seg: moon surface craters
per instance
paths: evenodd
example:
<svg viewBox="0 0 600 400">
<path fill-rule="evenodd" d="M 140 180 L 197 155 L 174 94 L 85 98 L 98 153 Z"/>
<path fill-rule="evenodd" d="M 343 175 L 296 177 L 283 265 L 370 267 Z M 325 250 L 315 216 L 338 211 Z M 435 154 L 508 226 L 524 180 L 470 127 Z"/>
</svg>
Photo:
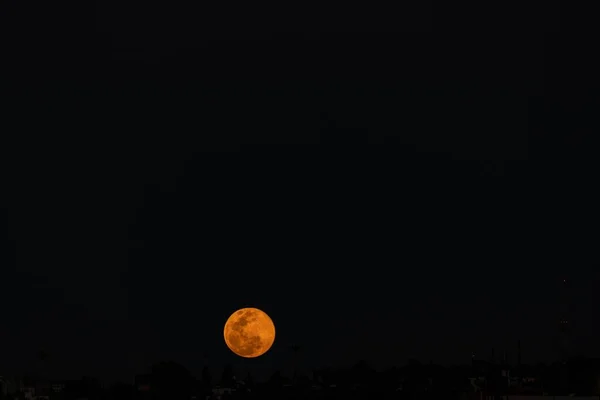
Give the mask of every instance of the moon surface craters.
<svg viewBox="0 0 600 400">
<path fill-rule="evenodd" d="M 272 321 L 265 313 L 260 310 L 251 308 L 245 308 L 237 311 L 230 316 L 225 326 L 224 335 L 227 346 L 235 353 L 240 356 L 250 358 L 257 357 L 263 354 L 270 349 L 274 341 L 275 333 L 275 329 Z"/>
</svg>

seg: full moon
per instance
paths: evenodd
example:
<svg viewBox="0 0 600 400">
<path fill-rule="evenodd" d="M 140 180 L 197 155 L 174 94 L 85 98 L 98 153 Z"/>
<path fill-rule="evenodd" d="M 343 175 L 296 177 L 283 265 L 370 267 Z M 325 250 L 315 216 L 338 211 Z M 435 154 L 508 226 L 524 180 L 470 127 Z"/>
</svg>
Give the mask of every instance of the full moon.
<svg viewBox="0 0 600 400">
<path fill-rule="evenodd" d="M 256 308 L 243 308 L 233 313 L 228 319 L 224 328 L 224 337 L 226 344 L 230 350 L 239 356 L 247 358 L 255 358 L 264 354 L 270 349 L 274 342 L 275 338 L 275 327 L 273 322 L 269 316 L 264 312 Z"/>
</svg>

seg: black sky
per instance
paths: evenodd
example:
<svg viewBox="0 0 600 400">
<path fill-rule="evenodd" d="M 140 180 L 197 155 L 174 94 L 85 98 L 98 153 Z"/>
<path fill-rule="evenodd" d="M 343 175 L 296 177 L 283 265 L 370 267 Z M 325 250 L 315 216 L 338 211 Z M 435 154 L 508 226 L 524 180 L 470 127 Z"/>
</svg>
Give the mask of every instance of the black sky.
<svg viewBox="0 0 600 400">
<path fill-rule="evenodd" d="M 514 354 L 521 339 L 526 363 L 553 359 L 560 278 L 572 280 L 577 350 L 598 355 L 597 259 L 591 251 L 595 236 L 585 235 L 590 217 L 578 206 L 568 206 L 575 195 L 555 206 L 560 189 L 547 190 L 555 167 L 544 169 L 531 158 L 534 151 L 569 150 L 548 128 L 564 122 L 555 117 L 566 105 L 548 94 L 548 42 L 557 28 L 551 7 L 537 13 L 536 24 L 517 18 L 524 30 L 502 28 L 509 10 L 481 10 L 481 20 L 470 21 L 482 34 L 466 29 L 464 13 L 415 2 L 379 23 L 354 24 L 348 19 L 315 18 L 277 19 L 255 10 L 234 16 L 192 7 L 117 9 L 107 3 L 97 4 L 95 31 L 73 36 L 73 21 L 43 37 L 12 21 L 16 39 L 8 50 L 14 79 L 6 83 L 12 98 L 7 110 L 13 133 L 2 148 L 5 183 L 2 257 L 5 316 L 0 333 L 3 370 L 27 371 L 40 348 L 48 349 L 56 376 L 94 375 L 106 379 L 128 379 L 160 359 L 174 359 L 198 374 L 206 352 L 215 369 L 228 362 L 265 373 L 288 363 L 290 344 L 304 344 L 304 366 L 345 365 L 364 357 L 378 367 L 404 363 L 409 357 L 446 364 L 468 362 L 472 352 L 487 358 L 493 347 Z M 257 306 L 270 314 L 279 329 L 275 345 L 265 358 L 246 364 L 234 359 L 222 341 L 222 325 L 230 313 L 242 306 Z M 577 146 L 589 139 L 584 129 L 577 129 Z M 543 137 L 551 144 L 530 147 L 530 140 Z"/>
</svg>

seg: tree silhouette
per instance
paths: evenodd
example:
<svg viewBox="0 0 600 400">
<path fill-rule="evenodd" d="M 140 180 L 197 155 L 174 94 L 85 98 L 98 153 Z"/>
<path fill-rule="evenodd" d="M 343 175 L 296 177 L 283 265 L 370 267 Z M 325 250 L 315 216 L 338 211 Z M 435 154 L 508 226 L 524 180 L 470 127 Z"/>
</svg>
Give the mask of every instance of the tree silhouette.
<svg viewBox="0 0 600 400">
<path fill-rule="evenodd" d="M 231 365 L 232 364 L 226 364 L 224 368 L 222 373 L 221 380 L 221 385 L 224 387 L 233 387 L 235 384 L 235 378 L 233 369 Z"/>
<path fill-rule="evenodd" d="M 203 386 L 210 388 L 212 387 L 212 376 L 208 367 L 209 366 L 204 366 L 202 370 L 202 382 Z"/>
<path fill-rule="evenodd" d="M 111 386 L 109 390 L 110 398 L 113 400 L 131 400 L 134 393 L 132 385 L 121 382 L 118 382 Z"/>
<path fill-rule="evenodd" d="M 37 356 L 38 364 L 40 369 L 39 373 L 40 372 L 43 377 L 44 378 L 48 378 L 47 374 L 48 370 L 48 365 L 49 355 L 46 351 L 42 350 L 39 350 L 36 356 Z"/>
<path fill-rule="evenodd" d="M 8 384 L 2 376 L 0 376 L 0 400 L 4 400 L 6 396 L 5 391 L 7 391 L 8 387 Z"/>
<path fill-rule="evenodd" d="M 193 389 L 193 378 L 190 372 L 183 366 L 174 362 L 161 362 L 152 366 L 152 379 L 154 383 L 154 395 L 156 399 L 175 400 L 189 400 Z"/>
<path fill-rule="evenodd" d="M 282 385 L 283 381 L 283 378 L 280 371 L 278 370 L 271 375 L 271 376 L 269 380 L 269 384 L 274 386 L 278 386 Z"/>
<path fill-rule="evenodd" d="M 48 355 L 44 350 L 40 350 L 37 355 L 39 360 L 41 361 L 45 361 L 48 357 Z"/>
<path fill-rule="evenodd" d="M 349 372 L 349 377 L 352 384 L 358 385 L 367 386 L 372 384 L 375 377 L 376 372 L 371 368 L 365 360 L 361 360 L 353 366 Z"/>
</svg>

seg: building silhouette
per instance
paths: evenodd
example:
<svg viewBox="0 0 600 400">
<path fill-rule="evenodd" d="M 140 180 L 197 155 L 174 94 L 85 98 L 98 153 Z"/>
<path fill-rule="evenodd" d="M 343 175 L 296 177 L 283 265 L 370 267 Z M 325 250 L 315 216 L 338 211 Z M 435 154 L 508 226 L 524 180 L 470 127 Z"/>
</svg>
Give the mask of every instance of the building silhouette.
<svg viewBox="0 0 600 400">
<path fill-rule="evenodd" d="M 561 283 L 559 295 L 559 312 L 558 329 L 559 337 L 558 352 L 559 358 L 562 362 L 566 362 L 572 355 L 572 342 L 571 338 L 572 330 L 572 309 L 571 302 L 570 283 L 567 278 L 563 278 Z"/>
</svg>

